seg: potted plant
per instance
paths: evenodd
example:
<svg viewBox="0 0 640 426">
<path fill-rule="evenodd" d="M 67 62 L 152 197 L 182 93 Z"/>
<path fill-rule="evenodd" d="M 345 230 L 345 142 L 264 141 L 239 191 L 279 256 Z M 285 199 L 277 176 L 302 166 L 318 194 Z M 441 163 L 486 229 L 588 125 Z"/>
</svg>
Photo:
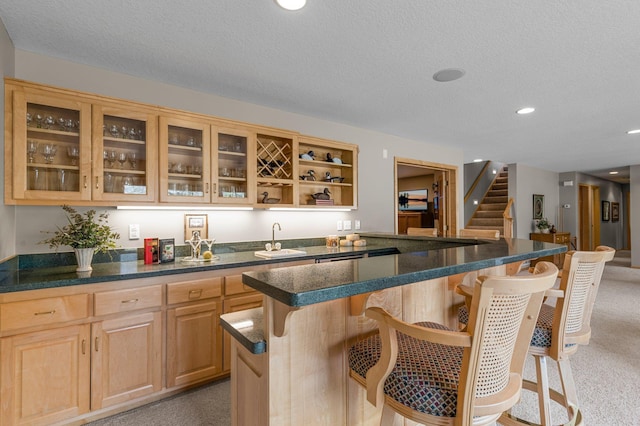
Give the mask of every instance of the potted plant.
<svg viewBox="0 0 640 426">
<path fill-rule="evenodd" d="M 548 218 L 540 218 L 536 224 L 536 227 L 539 229 L 541 233 L 549 233 L 549 229 L 551 225 L 547 219 Z"/>
<path fill-rule="evenodd" d="M 48 244 L 50 248 L 54 248 L 57 250 L 61 246 L 68 246 L 74 249 L 78 266 L 76 271 L 81 272 L 92 271 L 91 263 L 94 252 L 107 252 L 107 250 L 116 248 L 116 240 L 120 238 L 119 234 L 112 231 L 108 224 L 108 213 L 97 214 L 95 210 L 89 210 L 83 214 L 78 213 L 75 209 L 63 204 L 62 209 L 67 213 L 68 224 L 62 227 L 58 226 L 56 232 L 46 232 L 53 235 L 53 236 L 40 242 L 40 244 Z"/>
</svg>

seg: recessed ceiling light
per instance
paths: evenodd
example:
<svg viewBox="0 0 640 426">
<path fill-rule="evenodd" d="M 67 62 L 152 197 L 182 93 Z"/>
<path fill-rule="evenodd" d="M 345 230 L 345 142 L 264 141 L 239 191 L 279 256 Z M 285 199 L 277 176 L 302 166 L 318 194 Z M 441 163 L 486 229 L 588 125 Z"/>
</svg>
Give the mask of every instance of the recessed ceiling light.
<svg viewBox="0 0 640 426">
<path fill-rule="evenodd" d="M 482 162 L 484 160 L 480 159 L 474 159 L 473 162 L 478 163 L 478 162 Z"/>
<path fill-rule="evenodd" d="M 276 3 L 281 7 L 287 10 L 294 11 L 298 10 L 304 7 L 306 3 L 306 0 L 276 0 Z"/>
<path fill-rule="evenodd" d="M 444 69 L 437 72 L 433 75 L 433 80 L 440 82 L 448 82 L 453 81 L 459 79 L 465 75 L 465 71 L 461 69 Z"/>
<path fill-rule="evenodd" d="M 640 133 L 640 129 L 636 129 L 628 131 L 627 130 L 627 134 L 636 134 Z"/>
<path fill-rule="evenodd" d="M 609 174 L 611 175 L 615 175 L 619 173 L 618 171 L 610 171 Z"/>
<path fill-rule="evenodd" d="M 528 114 L 529 114 L 535 111 L 535 108 L 531 107 L 525 107 L 516 111 L 516 113 L 521 115 Z"/>
</svg>

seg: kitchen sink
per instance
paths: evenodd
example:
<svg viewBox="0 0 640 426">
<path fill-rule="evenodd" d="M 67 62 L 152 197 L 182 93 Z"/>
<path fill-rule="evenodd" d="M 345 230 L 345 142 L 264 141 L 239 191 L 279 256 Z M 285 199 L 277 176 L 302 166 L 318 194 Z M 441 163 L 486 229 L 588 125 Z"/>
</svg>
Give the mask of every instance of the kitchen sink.
<svg viewBox="0 0 640 426">
<path fill-rule="evenodd" d="M 254 252 L 255 256 L 272 259 L 273 258 L 282 258 L 300 256 L 308 254 L 306 251 L 291 249 L 280 249 L 282 250 L 265 251 L 267 250 L 257 251 Z"/>
</svg>

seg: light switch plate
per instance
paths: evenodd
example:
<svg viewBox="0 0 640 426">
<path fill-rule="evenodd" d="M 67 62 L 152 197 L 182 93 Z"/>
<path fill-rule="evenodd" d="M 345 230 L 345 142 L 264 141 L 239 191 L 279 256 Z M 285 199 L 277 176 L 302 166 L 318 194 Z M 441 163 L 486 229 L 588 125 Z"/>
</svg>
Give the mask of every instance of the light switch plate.
<svg viewBox="0 0 640 426">
<path fill-rule="evenodd" d="M 351 227 L 352 225 L 351 220 L 344 220 L 343 223 L 343 229 L 346 231 L 348 231 L 352 229 Z"/>
<path fill-rule="evenodd" d="M 130 224 L 129 227 L 129 240 L 135 240 L 140 239 L 140 228 L 139 224 Z"/>
<path fill-rule="evenodd" d="M 354 228 L 355 230 L 359 230 L 361 229 L 361 225 L 360 220 L 356 220 L 358 219 L 354 220 Z"/>
<path fill-rule="evenodd" d="M 338 231 L 342 231 L 343 227 L 343 222 L 339 220 L 338 222 L 337 220 L 337 227 L 336 227 Z"/>
</svg>

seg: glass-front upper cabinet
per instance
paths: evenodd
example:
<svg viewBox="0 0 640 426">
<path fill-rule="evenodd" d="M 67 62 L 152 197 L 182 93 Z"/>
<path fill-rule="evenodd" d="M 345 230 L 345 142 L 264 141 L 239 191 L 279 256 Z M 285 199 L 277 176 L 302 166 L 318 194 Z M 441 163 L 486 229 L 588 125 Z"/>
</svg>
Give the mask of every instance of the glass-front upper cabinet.
<svg viewBox="0 0 640 426">
<path fill-rule="evenodd" d="M 160 201 L 165 202 L 192 203 L 211 203 L 211 144 L 210 127 L 209 123 L 174 116 L 170 117 L 161 116 L 159 133 L 160 149 L 159 155 L 160 173 Z"/>
<path fill-rule="evenodd" d="M 158 152 L 157 147 L 157 116 L 151 111 L 117 105 L 94 105 L 92 125 L 93 129 L 93 169 L 92 188 L 94 200 L 130 202 L 143 202 L 156 201 L 157 165 Z"/>
<path fill-rule="evenodd" d="M 91 171 L 91 105 L 69 96 L 43 90 L 6 85 L 5 89 L 12 94 L 12 168 L 12 185 L 7 188 L 6 199 L 27 200 L 78 201 L 91 199 L 91 190 L 89 182 Z"/>
<path fill-rule="evenodd" d="M 249 157 L 255 150 L 255 135 L 246 130 L 212 126 L 212 133 L 215 144 L 213 150 L 217 169 L 213 170 L 214 189 L 212 202 L 216 203 L 240 205 L 247 204 L 252 205 L 255 201 L 255 193 L 253 189 L 255 184 L 255 161 L 250 162 Z"/>
</svg>

